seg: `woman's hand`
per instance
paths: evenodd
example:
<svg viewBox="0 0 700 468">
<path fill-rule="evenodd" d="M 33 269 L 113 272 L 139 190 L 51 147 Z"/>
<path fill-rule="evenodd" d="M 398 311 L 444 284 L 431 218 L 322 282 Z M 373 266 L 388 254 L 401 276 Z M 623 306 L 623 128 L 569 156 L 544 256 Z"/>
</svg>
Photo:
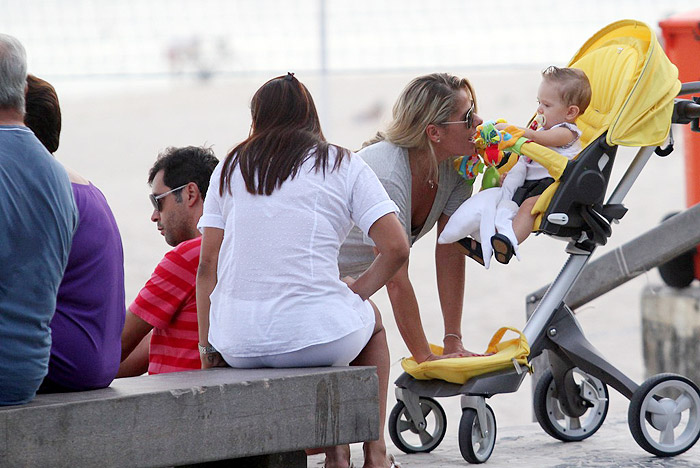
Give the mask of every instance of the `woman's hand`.
<svg viewBox="0 0 700 468">
<path fill-rule="evenodd" d="M 465 357 L 466 355 L 463 353 L 454 353 L 441 355 L 437 355 L 430 352 L 422 361 L 413 356 L 413 359 L 419 364 L 430 361 L 435 361 L 444 359 Z"/>
<path fill-rule="evenodd" d="M 341 280 L 342 281 L 348 285 L 350 287 L 354 284 L 356 280 L 353 277 L 349 276 L 344 276 L 346 277 L 342 277 Z"/>
<path fill-rule="evenodd" d="M 440 355 L 436 355 L 431 353 L 423 362 L 429 361 L 433 361 L 452 358 L 459 358 L 467 356 L 463 353 L 455 353 Z"/>
<path fill-rule="evenodd" d="M 202 365 L 202 369 L 205 369 L 215 367 L 228 367 L 228 365 L 223 358 L 220 353 L 216 352 L 211 353 L 201 354 L 200 353 L 200 357 Z"/>
</svg>

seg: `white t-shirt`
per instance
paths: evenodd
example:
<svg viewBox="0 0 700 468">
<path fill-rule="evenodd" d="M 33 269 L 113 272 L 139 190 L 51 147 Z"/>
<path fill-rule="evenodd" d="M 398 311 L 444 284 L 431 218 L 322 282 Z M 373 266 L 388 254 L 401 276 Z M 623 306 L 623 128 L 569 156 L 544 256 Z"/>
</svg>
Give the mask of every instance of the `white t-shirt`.
<svg viewBox="0 0 700 468">
<path fill-rule="evenodd" d="M 218 282 L 211 296 L 209 342 L 220 351 L 234 357 L 264 356 L 294 351 L 313 345 L 333 341 L 362 328 L 375 318 L 371 305 L 354 293 L 340 279 L 337 262 L 339 248 L 355 223 L 366 233 L 375 221 L 386 214 L 398 211 L 372 170 L 358 156 L 345 157 L 338 169 L 331 171 L 336 159 L 335 149 L 331 147 L 326 174 L 313 168 L 315 157 L 308 158 L 294 179 L 288 179 L 269 196 L 248 194 L 238 166 L 231 179 L 232 196 L 225 189 L 223 197 L 219 195 L 220 177 L 223 161 L 214 169 L 204 206 L 204 213 L 197 226 L 225 229 L 218 262 Z"/>
<path fill-rule="evenodd" d="M 563 122 L 550 127 L 552 128 L 563 127 L 569 129 L 575 136 L 570 142 L 565 145 L 557 147 L 548 147 L 571 160 L 581 151 L 582 147 L 580 139 L 582 132 L 574 123 Z M 537 162 L 525 157 L 520 158 L 526 166 L 526 175 L 525 180 L 539 180 L 547 177 L 551 177 L 547 169 Z M 541 127 L 538 131 L 543 130 Z"/>
</svg>

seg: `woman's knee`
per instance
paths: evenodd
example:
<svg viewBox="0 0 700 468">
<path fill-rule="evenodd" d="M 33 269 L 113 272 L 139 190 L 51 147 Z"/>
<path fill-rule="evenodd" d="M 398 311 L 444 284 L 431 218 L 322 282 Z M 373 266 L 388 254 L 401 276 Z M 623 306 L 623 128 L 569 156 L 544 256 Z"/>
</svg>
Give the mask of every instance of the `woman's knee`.
<svg viewBox="0 0 700 468">
<path fill-rule="evenodd" d="M 384 329 L 381 317 L 381 313 L 376 305 L 372 300 L 368 300 L 373 309 L 375 318 L 375 322 L 374 329 L 372 334 L 374 335 L 383 331 Z"/>
</svg>

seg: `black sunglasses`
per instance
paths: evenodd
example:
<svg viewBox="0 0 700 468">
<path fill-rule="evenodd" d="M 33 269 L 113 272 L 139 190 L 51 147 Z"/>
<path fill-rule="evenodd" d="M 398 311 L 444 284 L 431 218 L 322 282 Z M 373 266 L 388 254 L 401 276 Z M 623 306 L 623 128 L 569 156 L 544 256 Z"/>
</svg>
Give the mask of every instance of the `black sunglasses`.
<svg viewBox="0 0 700 468">
<path fill-rule="evenodd" d="M 179 187 L 173 189 L 164 193 L 157 195 L 149 194 L 149 198 L 153 206 L 156 211 L 160 212 L 161 210 L 160 200 L 168 195 L 184 188 L 189 184 L 186 184 Z"/>
<path fill-rule="evenodd" d="M 474 110 L 474 101 L 473 101 L 471 106 L 467 112 L 465 118 L 465 120 L 444 122 L 443 124 L 466 124 L 467 128 L 471 128 L 473 124 L 474 118 L 473 120 Z"/>
</svg>

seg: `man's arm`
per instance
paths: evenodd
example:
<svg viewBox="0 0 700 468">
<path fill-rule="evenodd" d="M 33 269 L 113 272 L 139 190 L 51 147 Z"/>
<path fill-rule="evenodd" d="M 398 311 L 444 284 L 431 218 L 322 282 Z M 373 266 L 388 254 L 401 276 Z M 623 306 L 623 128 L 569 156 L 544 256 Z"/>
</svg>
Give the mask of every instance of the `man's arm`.
<svg viewBox="0 0 700 468">
<path fill-rule="evenodd" d="M 150 336 L 149 334 L 153 327 L 147 322 L 127 309 L 124 328 L 121 337 L 121 344 L 122 348 L 121 361 L 117 377 L 126 377 L 140 375 L 147 371 L 148 365 L 148 347 Z"/>
</svg>

